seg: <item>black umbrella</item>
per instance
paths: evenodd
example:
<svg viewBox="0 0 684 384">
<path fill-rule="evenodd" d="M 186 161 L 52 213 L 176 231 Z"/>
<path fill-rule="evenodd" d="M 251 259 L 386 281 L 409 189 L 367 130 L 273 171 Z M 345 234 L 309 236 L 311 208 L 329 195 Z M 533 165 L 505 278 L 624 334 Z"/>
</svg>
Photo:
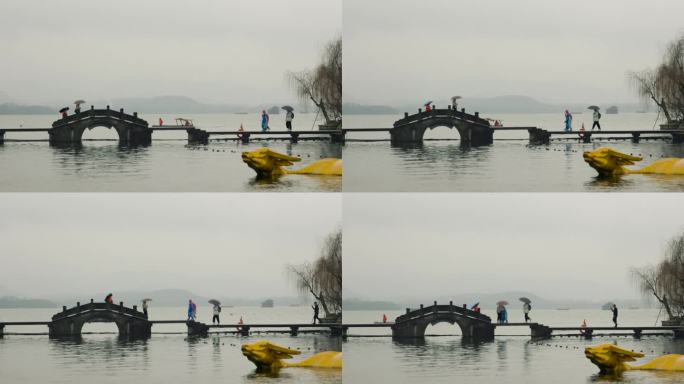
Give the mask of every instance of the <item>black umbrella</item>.
<svg viewBox="0 0 684 384">
<path fill-rule="evenodd" d="M 595 105 L 590 105 L 592 106 L 587 107 L 587 109 L 598 110 L 601 108 Z"/>
<path fill-rule="evenodd" d="M 63 113 L 69 110 L 69 107 L 65 107 L 61 109 L 58 111 L 61 113 Z"/>
<path fill-rule="evenodd" d="M 287 111 L 291 112 L 295 109 L 294 108 L 288 105 L 287 105 L 280 107 L 284 110 L 288 110 Z"/>
</svg>

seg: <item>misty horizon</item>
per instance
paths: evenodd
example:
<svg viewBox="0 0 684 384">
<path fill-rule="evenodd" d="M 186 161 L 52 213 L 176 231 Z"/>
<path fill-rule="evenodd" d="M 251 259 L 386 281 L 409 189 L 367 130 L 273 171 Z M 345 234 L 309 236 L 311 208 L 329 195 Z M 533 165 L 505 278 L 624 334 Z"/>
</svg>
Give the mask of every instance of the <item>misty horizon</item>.
<svg viewBox="0 0 684 384">
<path fill-rule="evenodd" d="M 140 97 L 175 94 L 190 95 L 208 103 L 257 104 L 274 100 L 297 102 L 297 97 L 287 84 L 286 72 L 309 69 L 316 66 L 327 42 L 342 34 L 341 3 L 337 1 L 294 0 L 286 3 L 261 0 L 246 2 L 213 2 L 205 0 L 191 3 L 176 0 L 168 1 L 153 0 L 142 3 L 129 0 L 119 1 L 115 7 L 97 7 L 85 0 L 71 0 L 52 2 L 10 0 L 5 3 L 0 19 L 0 40 L 4 49 L 4 71 L 0 72 L 1 93 L 15 100 L 48 103 L 79 99 L 94 100 L 118 97 Z M 81 13 L 88 17 L 73 17 Z"/>
<path fill-rule="evenodd" d="M 344 197 L 345 211 L 345 298 L 361 297 L 379 300 L 396 297 L 431 302 L 436 298 L 466 293 L 516 291 L 535 293 L 549 300 L 562 300 L 573 297 L 585 300 L 640 299 L 641 295 L 631 281 L 630 269 L 657 263 L 660 259 L 666 242 L 684 230 L 677 202 L 678 196 L 655 194 L 624 195 L 592 194 L 487 194 L 478 193 L 430 194 L 429 200 L 420 194 L 355 194 Z M 648 202 L 648 206 L 637 204 L 636 200 Z"/>
<path fill-rule="evenodd" d="M 663 0 L 646 3 L 635 1 L 601 1 L 578 0 L 563 8 L 541 0 L 527 0 L 515 2 L 500 2 L 488 0 L 477 2 L 437 0 L 424 7 L 408 0 L 365 2 L 357 0 L 344 1 L 345 74 L 344 79 L 345 101 L 373 104 L 396 104 L 411 94 L 419 100 L 448 100 L 451 96 L 480 97 L 495 95 L 521 94 L 555 103 L 635 102 L 639 99 L 628 83 L 627 72 L 657 67 L 667 45 L 683 32 L 677 18 L 684 10 L 684 4 Z"/>
<path fill-rule="evenodd" d="M 135 194 L 50 194 L 48 199 L 43 194 L 8 193 L 0 203 L 4 212 L 0 220 L 0 238 L 7 261 L 0 271 L 0 280 L 7 289 L 32 297 L 50 295 L 72 295 L 77 291 L 89 296 L 97 292 L 148 291 L 164 287 L 185 287 L 198 294 L 210 296 L 223 295 L 266 297 L 284 293 L 288 296 L 297 296 L 297 291 L 285 272 L 287 265 L 313 261 L 318 256 L 324 239 L 341 224 L 340 196 L 333 194 Z M 307 215 L 300 215 L 301 208 L 307 211 Z"/>
</svg>

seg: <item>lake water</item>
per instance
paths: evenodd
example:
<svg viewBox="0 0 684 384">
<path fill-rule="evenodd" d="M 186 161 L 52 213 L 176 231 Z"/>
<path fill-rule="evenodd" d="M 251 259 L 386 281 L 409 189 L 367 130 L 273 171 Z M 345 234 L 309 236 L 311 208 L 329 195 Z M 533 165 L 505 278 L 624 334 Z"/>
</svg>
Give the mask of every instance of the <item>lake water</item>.
<svg viewBox="0 0 684 384">
<path fill-rule="evenodd" d="M 597 179 L 597 173 L 584 162 L 581 152 L 608 145 L 621 152 L 643 155 L 644 160 L 636 165 L 640 167 L 662 157 L 684 157 L 684 144 L 674 144 L 660 140 L 650 140 L 635 144 L 629 140 L 609 141 L 595 137 L 593 142 L 586 144 L 574 140 L 552 141 L 549 145 L 529 146 L 527 131 L 506 131 L 494 133 L 493 145 L 470 148 L 461 148 L 457 130 L 441 127 L 426 132 L 423 145 L 395 146 L 388 141 L 353 141 L 358 140 L 389 140 L 389 133 L 348 133 L 344 152 L 345 166 L 344 191 L 388 192 L 393 191 L 471 191 L 475 192 L 602 191 L 684 191 L 684 177 L 656 175 L 628 175 L 615 180 Z M 616 115 L 603 114 L 601 121 L 603 130 L 652 130 L 656 119 L 656 114 L 625 113 Z M 485 117 L 501 119 L 506 126 L 535 126 L 549 130 L 562 130 L 562 114 L 502 114 Z M 403 115 L 344 115 L 344 127 L 350 129 L 359 128 L 389 127 Z M 573 126 L 576 131 L 583 121 L 587 130 L 591 128 L 591 114 L 575 114 Z M 451 139 L 433 141 L 428 139 Z"/>
<path fill-rule="evenodd" d="M 188 145 L 185 131 L 154 132 L 152 146 L 129 148 L 119 146 L 116 130 L 98 127 L 84 133 L 83 144 L 80 148 L 59 148 L 49 146 L 46 132 L 26 133 L 9 132 L 5 136 L 6 143 L 0 146 L 0 191 L 149 191 L 156 192 L 199 191 L 203 192 L 236 191 L 339 192 L 342 187 L 342 178 L 327 176 L 287 175 L 276 181 L 264 182 L 255 178 L 255 173 L 243 163 L 240 153 L 265 146 L 279 152 L 302 157 L 302 161 L 293 168 L 298 168 L 321 158 L 342 158 L 342 145 L 321 141 L 301 141 L 293 145 L 288 141 L 254 141 L 244 144 L 233 141 L 210 141 L 209 145 Z M 243 124 L 245 130 L 258 130 L 259 115 L 204 114 L 192 116 L 197 127 L 211 131 L 224 130 L 236 130 Z M 0 127 L 49 127 L 56 117 L 49 115 L 0 115 Z M 294 130 L 311 130 L 315 114 L 296 114 Z M 272 131 L 284 130 L 284 115 L 272 115 Z M 156 124 L 159 116 L 141 114 L 151 125 Z M 174 115 L 163 115 L 166 124 L 173 123 Z M 10 141 L 14 139 L 41 141 Z"/>
<path fill-rule="evenodd" d="M 206 383 L 216 382 L 231 383 L 241 382 L 328 383 L 341 383 L 342 373 L 338 370 L 292 368 L 281 370 L 276 381 L 267 375 L 255 373 L 254 365 L 243 356 L 240 350 L 242 344 L 264 339 L 302 351 L 295 361 L 321 351 L 341 350 L 341 340 L 324 335 L 301 334 L 296 337 L 269 334 L 244 337 L 223 334 L 211 335 L 207 338 L 188 338 L 184 333 L 186 329 L 184 324 L 163 325 L 157 324 L 152 327 L 152 337 L 143 341 L 121 341 L 116 334 L 84 334 L 80 340 L 51 340 L 45 335 L 7 335 L 0 339 L 0 382 L 9 384 L 94 382 L 103 383 L 187 383 L 191 382 Z M 243 308 L 224 308 L 221 314 L 222 324 L 237 323 L 241 315 L 247 323 L 310 322 L 311 310 L 307 307 Z M 0 321 L 36 321 L 47 320 L 60 309 L 0 309 Z M 149 313 L 152 320 L 184 318 L 186 309 L 151 306 Z M 91 323 L 84 326 L 83 332 L 117 332 L 114 323 Z M 4 332 L 46 332 L 47 328 L 42 326 L 21 327 L 7 326 Z M 198 321 L 209 322 L 211 318 L 211 307 L 200 306 Z"/>
<path fill-rule="evenodd" d="M 628 336 L 601 336 L 586 340 L 576 337 L 556 337 L 542 341 L 532 341 L 529 336 L 529 329 L 524 327 L 497 328 L 495 341 L 483 343 L 466 343 L 461 340 L 459 326 L 442 323 L 427 328 L 426 335 L 448 335 L 446 336 L 427 336 L 424 340 L 392 341 L 389 330 L 376 329 L 368 330 L 354 330 L 353 334 L 367 336 L 361 337 L 349 337 L 343 346 L 345 357 L 344 382 L 423 383 L 452 383 L 457 382 L 480 383 L 570 383 L 608 382 L 645 383 L 680 383 L 684 380 L 681 372 L 660 372 L 634 371 L 626 372 L 621 378 L 607 378 L 598 376 L 598 369 L 584 355 L 584 347 L 604 343 L 616 343 L 621 347 L 642 351 L 647 355 L 642 361 L 667 353 L 684 353 L 684 341 L 662 336 L 644 336 L 640 341 Z M 578 326 L 584 318 L 590 326 L 611 326 L 611 312 L 598 310 L 533 310 L 530 315 L 534 321 L 555 326 Z M 619 320 L 621 325 L 653 325 L 658 315 L 658 311 L 645 309 L 638 310 L 622 309 Z M 383 312 L 392 320 L 402 311 L 344 311 L 345 323 L 380 321 Z M 509 308 L 509 321 L 522 320 L 522 310 Z M 495 318 L 494 309 L 482 310 L 489 316 Z"/>
</svg>

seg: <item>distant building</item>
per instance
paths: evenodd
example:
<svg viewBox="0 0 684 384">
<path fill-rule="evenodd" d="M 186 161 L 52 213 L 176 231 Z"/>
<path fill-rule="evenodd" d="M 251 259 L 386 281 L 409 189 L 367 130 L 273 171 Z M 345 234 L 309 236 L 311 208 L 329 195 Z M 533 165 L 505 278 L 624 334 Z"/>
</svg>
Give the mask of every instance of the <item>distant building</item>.
<svg viewBox="0 0 684 384">
<path fill-rule="evenodd" d="M 606 112 L 608 114 L 618 114 L 618 107 L 616 106 L 612 106 L 608 108 L 607 107 Z"/>
<path fill-rule="evenodd" d="M 274 307 L 274 302 L 272 299 L 268 299 L 264 301 L 263 301 L 261 305 L 262 308 L 270 308 Z"/>
</svg>

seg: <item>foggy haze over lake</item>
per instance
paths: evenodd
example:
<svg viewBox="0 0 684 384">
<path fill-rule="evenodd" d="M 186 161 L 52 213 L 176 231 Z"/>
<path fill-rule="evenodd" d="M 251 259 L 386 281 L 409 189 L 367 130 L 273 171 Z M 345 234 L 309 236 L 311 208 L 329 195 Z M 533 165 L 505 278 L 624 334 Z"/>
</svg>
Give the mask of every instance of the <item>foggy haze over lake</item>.
<svg viewBox="0 0 684 384">
<path fill-rule="evenodd" d="M 636 299 L 640 296 L 630 277 L 630 268 L 653 264 L 660 260 L 667 241 L 684 231 L 680 194 L 593 194 L 533 193 L 381 194 L 350 193 L 344 196 L 345 253 L 344 278 L 345 297 L 384 300 L 422 300 L 427 303 L 437 297 L 480 292 L 526 291 L 549 299 L 572 299 L 594 301 L 609 299 Z"/>
<path fill-rule="evenodd" d="M 187 289 L 201 295 L 244 297 L 296 296 L 296 292 L 285 273 L 285 264 L 298 264 L 316 259 L 326 236 L 341 224 L 340 196 L 335 194 L 24 194 L 6 193 L 0 204 L 4 213 L 0 218 L 0 240 L 3 244 L 3 266 L 0 270 L 0 280 L 5 288 L 21 295 L 39 297 L 79 293 L 177 288 Z"/>
<path fill-rule="evenodd" d="M 203 0 L 190 2 L 177 0 L 119 1 L 114 4 L 81 0 L 50 1 L 26 0 L 3 1 L 3 11 L 0 15 L 0 44 L 3 48 L 3 62 L 0 74 L 0 96 L 28 103 L 70 102 L 78 98 L 97 100 L 119 97 L 145 97 L 165 95 L 186 95 L 203 102 L 246 104 L 297 100 L 286 84 L 285 71 L 297 71 L 314 67 L 321 55 L 321 50 L 328 41 L 342 33 L 341 1 L 296 0 L 284 2 L 257 0 L 248 2 Z"/>
<path fill-rule="evenodd" d="M 545 103 L 576 102 L 589 103 L 638 101 L 625 78 L 628 70 L 640 70 L 658 65 L 668 43 L 683 32 L 680 16 L 684 11 L 684 2 L 657 0 L 649 2 L 608 0 L 604 1 L 579 0 L 572 3 L 526 0 L 512 2 L 488 0 L 478 2 L 439 0 L 428 3 L 406 0 L 382 0 L 378 1 L 344 0 L 344 38 L 345 42 L 344 87 L 345 101 L 394 105 L 409 102 L 433 100 L 442 107 L 451 96 L 478 97 L 509 95 L 527 95 Z"/>
</svg>

